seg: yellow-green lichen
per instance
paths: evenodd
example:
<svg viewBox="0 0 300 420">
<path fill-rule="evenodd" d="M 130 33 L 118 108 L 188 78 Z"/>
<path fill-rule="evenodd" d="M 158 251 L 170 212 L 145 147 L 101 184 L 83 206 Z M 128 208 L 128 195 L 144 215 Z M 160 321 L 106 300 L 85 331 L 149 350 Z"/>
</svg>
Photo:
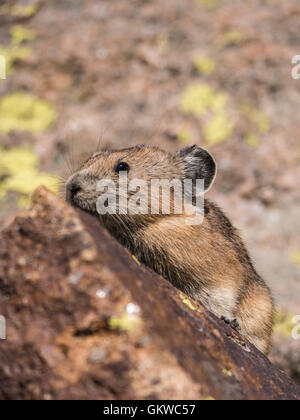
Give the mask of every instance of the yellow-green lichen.
<svg viewBox="0 0 300 420">
<path fill-rule="evenodd" d="M 235 45 L 233 46 L 239 45 L 243 43 L 245 39 L 245 35 L 241 31 L 236 29 L 231 29 L 233 30 L 229 30 L 222 34 L 220 41 L 220 45 L 223 46 L 228 46 Z"/>
<path fill-rule="evenodd" d="M 36 35 L 35 31 L 26 28 L 20 25 L 16 25 L 12 27 L 10 32 L 12 41 L 13 44 L 18 45 L 22 43 L 22 42 L 31 41 L 35 39 Z"/>
<path fill-rule="evenodd" d="M 25 17 L 29 17 L 34 15 L 37 11 L 37 6 L 33 4 L 25 6 L 21 5 L 15 5 L 15 6 L 11 8 L 11 14 L 12 16 Z"/>
<path fill-rule="evenodd" d="M 141 263 L 135 255 L 132 255 L 133 260 L 139 265 L 141 265 Z"/>
<path fill-rule="evenodd" d="M 6 74 L 8 75 L 11 73 L 12 67 L 15 61 L 20 60 L 26 60 L 29 56 L 31 52 L 30 48 L 25 46 L 20 46 L 14 45 L 7 47 L 5 47 L 0 45 L 0 56 L 3 56 L 5 60 L 6 64 Z"/>
<path fill-rule="evenodd" d="M 194 57 L 193 62 L 194 67 L 196 68 L 199 73 L 200 74 L 204 76 L 208 76 L 215 72 L 216 67 L 216 63 L 212 60 L 208 58 L 204 57 Z"/>
<path fill-rule="evenodd" d="M 179 297 L 183 303 L 187 306 L 192 310 L 197 310 L 197 309 L 186 295 L 182 293 L 179 293 Z"/>
<path fill-rule="evenodd" d="M 229 97 L 225 93 L 216 91 L 207 84 L 203 83 L 196 83 L 186 88 L 182 95 L 181 99 L 180 108 L 182 112 L 192 114 L 197 117 L 204 117 L 208 111 L 219 112 L 224 111 Z"/>
<path fill-rule="evenodd" d="M 274 326 L 274 331 L 278 333 L 283 336 L 288 338 L 292 336 L 292 331 L 294 327 L 293 322 L 293 316 L 283 311 L 278 310 L 275 315 Z"/>
<path fill-rule="evenodd" d="M 48 129 L 54 121 L 56 117 L 56 114 L 52 106 L 46 101 L 39 99 L 32 95 L 20 92 L 18 92 L 13 94 L 5 96 L 0 102 L 0 132 L 7 134 L 13 131 L 17 131 L 40 132 Z"/>
<path fill-rule="evenodd" d="M 181 111 L 187 114 L 191 114 L 199 118 L 205 118 L 204 129 L 204 135 L 207 145 L 214 145 L 223 142 L 231 136 L 234 128 L 234 123 L 227 110 L 228 99 L 228 95 L 222 92 L 216 91 L 207 84 L 197 83 L 187 88 L 182 94 L 180 106 Z"/>
<path fill-rule="evenodd" d="M 292 250 L 289 256 L 289 261 L 293 263 L 300 269 L 300 251 L 296 250 L 293 251 Z"/>
<path fill-rule="evenodd" d="M 14 62 L 18 60 L 26 60 L 29 56 L 32 50 L 28 46 L 20 45 L 25 42 L 32 41 L 35 37 L 35 32 L 31 30 L 27 29 L 20 25 L 17 25 L 12 27 L 10 32 L 11 36 L 11 40 L 10 45 L 6 46 L 0 45 L 0 56 L 3 56 L 5 58 L 6 66 L 6 75 L 10 74 L 13 66 Z"/>
<path fill-rule="evenodd" d="M 224 368 L 223 370 L 223 374 L 229 377 L 232 377 L 233 375 L 233 373 L 231 371 Z"/>
<path fill-rule="evenodd" d="M 204 128 L 204 136 L 207 144 L 211 146 L 221 143 L 226 140 L 230 137 L 233 131 L 234 125 L 233 121 L 230 118 L 227 112 L 219 112 L 210 119 Z"/>
<path fill-rule="evenodd" d="M 8 192 L 14 192 L 18 194 L 17 203 L 19 208 L 23 208 L 27 206 L 30 201 L 30 197 L 34 190 L 40 185 L 45 185 L 54 192 L 58 192 L 58 185 L 55 177 L 49 174 L 38 171 L 39 158 L 30 150 L 25 148 L 17 148 L 5 149 L 0 146 L 0 200 L 5 198 Z"/>
<path fill-rule="evenodd" d="M 255 148 L 259 147 L 261 145 L 262 141 L 261 137 L 253 133 L 248 133 L 246 137 L 246 141 L 247 143 L 250 147 Z"/>
<path fill-rule="evenodd" d="M 258 130 L 261 134 L 264 134 L 270 131 L 271 125 L 270 119 L 269 118 L 263 110 L 254 108 L 254 107 L 247 105 L 241 106 L 241 110 L 245 117 L 252 123 L 253 123 Z"/>
<path fill-rule="evenodd" d="M 111 317 L 108 322 L 108 325 L 110 329 L 129 333 L 133 331 L 141 324 L 141 320 L 139 317 L 135 316 L 129 315 L 125 312 L 120 315 L 116 315 Z"/>
<path fill-rule="evenodd" d="M 0 9 L 0 15 L 6 15 L 6 14 L 17 17 L 29 17 L 34 15 L 37 11 L 37 6 L 34 4 L 23 5 L 21 4 L 17 4 L 13 5 L 3 5 Z"/>
<path fill-rule="evenodd" d="M 201 6 L 209 10 L 212 10 L 220 6 L 223 0 L 196 0 L 196 3 Z"/>
</svg>

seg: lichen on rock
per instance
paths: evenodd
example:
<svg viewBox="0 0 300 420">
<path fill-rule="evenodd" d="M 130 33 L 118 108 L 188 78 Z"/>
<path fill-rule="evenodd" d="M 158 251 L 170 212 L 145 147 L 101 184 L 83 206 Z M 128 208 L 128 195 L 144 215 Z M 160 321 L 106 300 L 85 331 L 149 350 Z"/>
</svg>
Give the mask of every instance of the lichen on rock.
<svg viewBox="0 0 300 420">
<path fill-rule="evenodd" d="M 221 4 L 224 0 L 196 0 L 196 3 L 200 6 L 208 10 L 213 10 L 220 6 Z"/>
<path fill-rule="evenodd" d="M 26 28 L 21 25 L 15 25 L 10 29 L 11 40 L 10 44 L 6 46 L 0 44 L 0 56 L 4 56 L 6 63 L 6 73 L 9 74 L 12 72 L 13 64 L 18 60 L 25 60 L 29 57 L 31 53 L 31 49 L 28 45 L 24 45 L 24 43 L 34 40 L 36 35 L 34 31 Z"/>
<path fill-rule="evenodd" d="M 37 11 L 37 5 L 35 4 L 30 4 L 24 5 L 20 3 L 16 3 L 18 4 L 10 5 L 8 4 L 1 6 L 0 11 L 0 15 L 6 15 L 6 14 L 10 15 L 14 17 L 23 17 L 27 18 L 33 16 Z"/>
<path fill-rule="evenodd" d="M 225 92 L 216 91 L 207 84 L 203 83 L 197 83 L 188 87 L 183 93 L 181 99 L 180 108 L 183 113 L 191 114 L 200 119 L 203 120 L 204 129 L 203 130 L 206 143 L 210 146 L 221 143 L 230 137 L 234 128 L 234 122 L 228 112 L 228 96 Z"/>
<path fill-rule="evenodd" d="M 195 68 L 196 68 L 200 75 L 207 76 L 211 75 L 215 71 L 216 67 L 216 63 L 212 59 L 205 57 L 199 56 L 195 56 L 193 60 L 193 64 Z"/>
<path fill-rule="evenodd" d="M 293 337 L 292 336 L 292 331 L 294 327 L 293 322 L 293 316 L 282 310 L 278 310 L 275 315 L 274 327 L 274 331 L 279 334 L 287 338 Z"/>
<path fill-rule="evenodd" d="M 17 92 L 15 93 L 4 96 L 0 103 L 0 132 L 7 134 L 13 131 L 18 131 L 41 132 L 47 130 L 56 119 L 56 113 L 53 107 L 46 101 L 29 94 L 21 92 Z"/>
<path fill-rule="evenodd" d="M 54 192 L 58 192 L 58 187 L 56 178 L 49 174 L 38 171 L 38 167 L 39 159 L 32 151 L 26 148 L 17 148 L 5 149 L 0 146 L 0 200 L 5 198 L 8 192 L 14 192 L 18 194 L 17 203 L 19 208 L 24 208 L 29 204 L 31 195 L 36 188 L 40 185 L 45 185 Z"/>
</svg>

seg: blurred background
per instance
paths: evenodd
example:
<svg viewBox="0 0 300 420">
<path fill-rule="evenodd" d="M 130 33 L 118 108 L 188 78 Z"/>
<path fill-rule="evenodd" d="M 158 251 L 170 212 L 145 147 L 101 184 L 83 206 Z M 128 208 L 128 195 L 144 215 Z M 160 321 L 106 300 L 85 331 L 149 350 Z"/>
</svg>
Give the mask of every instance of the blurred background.
<svg viewBox="0 0 300 420">
<path fill-rule="evenodd" d="M 0 229 L 6 226 L 18 212 L 29 205 L 31 192 L 41 183 L 58 192 L 59 184 L 55 177 L 66 178 L 79 163 L 100 146 L 120 148 L 139 143 L 156 145 L 172 152 L 187 145 L 196 143 L 209 149 L 217 159 L 219 171 L 215 185 L 209 194 L 227 213 L 246 241 L 260 273 L 272 288 L 278 307 L 271 360 L 300 382 L 300 342 L 291 337 L 293 316 L 300 314 L 300 190 L 298 184 L 300 176 L 299 110 L 300 102 L 300 81 L 292 78 L 292 57 L 300 53 L 300 0 L 168 0 L 20 0 L 15 1 L 0 1 L 0 55 L 6 60 L 6 80 L 0 80 Z"/>
</svg>

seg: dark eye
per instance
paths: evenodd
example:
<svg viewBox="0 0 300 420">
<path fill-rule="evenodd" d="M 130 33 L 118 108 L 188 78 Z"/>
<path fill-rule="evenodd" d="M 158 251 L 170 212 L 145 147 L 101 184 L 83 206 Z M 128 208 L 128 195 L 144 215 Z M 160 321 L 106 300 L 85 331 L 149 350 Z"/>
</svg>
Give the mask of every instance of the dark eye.
<svg viewBox="0 0 300 420">
<path fill-rule="evenodd" d="M 120 172 L 126 171 L 127 173 L 130 169 L 130 165 L 129 167 L 128 163 L 124 162 L 121 162 L 116 165 L 115 171 L 119 173 Z"/>
</svg>

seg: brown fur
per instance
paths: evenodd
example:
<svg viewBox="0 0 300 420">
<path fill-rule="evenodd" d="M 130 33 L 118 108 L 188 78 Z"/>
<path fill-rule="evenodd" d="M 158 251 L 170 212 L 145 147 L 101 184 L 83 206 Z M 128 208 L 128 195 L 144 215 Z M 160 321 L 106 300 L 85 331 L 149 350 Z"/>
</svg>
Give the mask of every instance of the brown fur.
<svg viewBox="0 0 300 420">
<path fill-rule="evenodd" d="M 202 225 L 192 226 L 185 224 L 186 215 L 113 215 L 99 216 L 96 212 L 96 201 L 99 195 L 96 191 L 96 182 L 107 177 L 118 183 L 119 176 L 115 171 L 116 164 L 121 161 L 130 164 L 128 179 L 145 179 L 149 185 L 151 179 L 183 179 L 187 177 L 194 178 L 198 163 L 200 172 L 207 181 L 206 187 L 210 187 L 215 175 L 213 162 L 208 154 L 198 147 L 183 150 L 175 155 L 169 154 L 157 148 L 142 146 L 137 146 L 132 148 L 110 152 L 99 152 L 89 159 L 69 180 L 67 186 L 68 191 L 73 184 L 81 188 L 71 200 L 68 192 L 68 199 L 72 204 L 98 216 L 107 229 L 143 263 L 172 282 L 175 286 L 203 304 L 216 315 L 231 320 L 237 319 L 240 333 L 264 353 L 269 352 L 271 339 L 273 318 L 273 302 L 268 287 L 256 272 L 243 243 L 236 230 L 220 209 L 213 203 L 205 200 L 205 215 Z"/>
</svg>

